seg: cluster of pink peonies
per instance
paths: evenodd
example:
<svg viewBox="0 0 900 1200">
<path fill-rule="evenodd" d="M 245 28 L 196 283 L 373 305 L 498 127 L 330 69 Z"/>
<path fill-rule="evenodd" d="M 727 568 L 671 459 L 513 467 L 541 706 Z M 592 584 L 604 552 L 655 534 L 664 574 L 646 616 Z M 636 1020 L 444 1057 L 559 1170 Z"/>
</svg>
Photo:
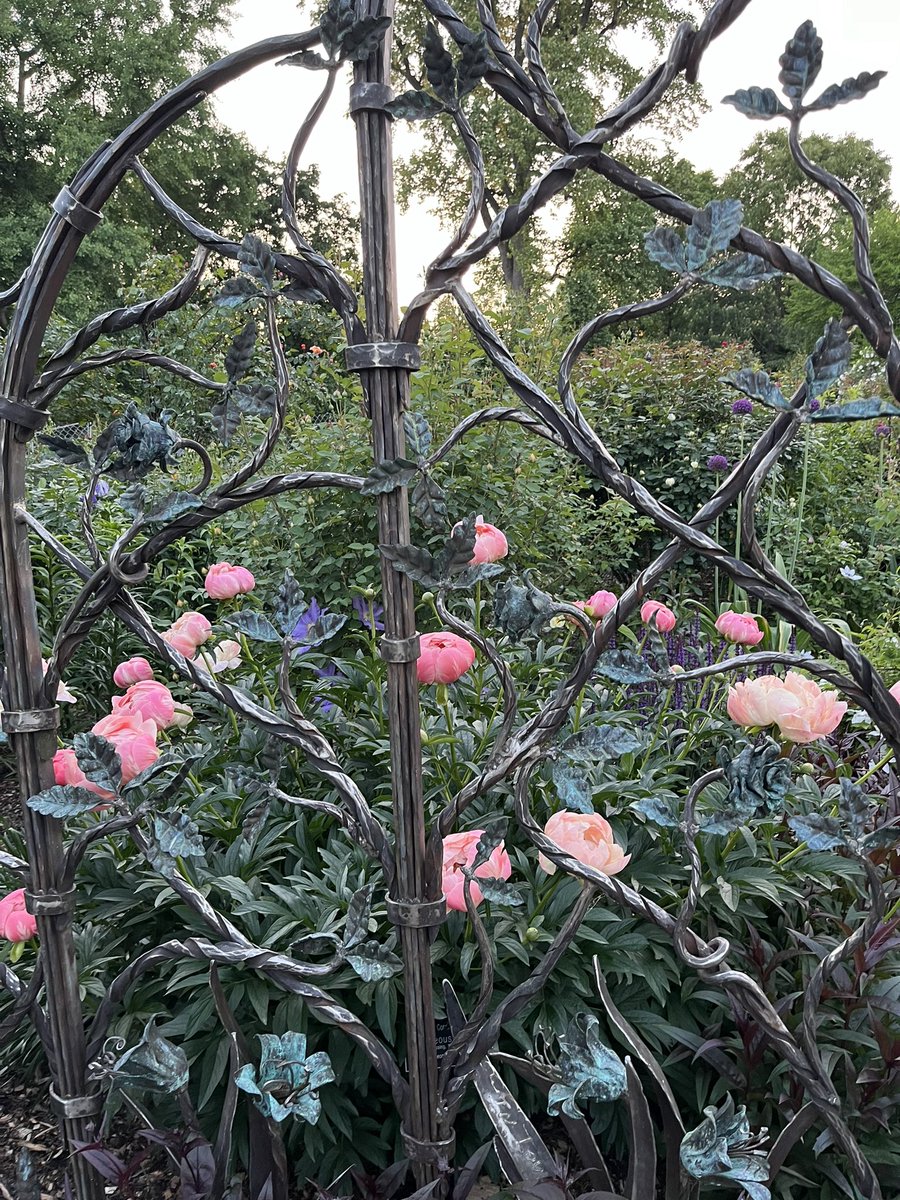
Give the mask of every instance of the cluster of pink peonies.
<svg viewBox="0 0 900 1200">
<path fill-rule="evenodd" d="M 764 727 L 777 725 L 783 738 L 796 743 L 809 743 L 826 736 L 835 730 L 849 707 L 832 692 L 825 692 L 813 681 L 791 670 L 783 680 L 774 676 L 764 676 L 735 684 L 730 688 L 727 703 L 728 714 L 736 723 L 746 727 Z"/>
<path fill-rule="evenodd" d="M 37 934 L 37 925 L 35 917 L 27 911 L 25 903 L 25 889 L 21 888 L 10 893 L 0 899 L 0 939 L 6 940 L 12 943 L 19 943 L 29 940 Z"/>
</svg>

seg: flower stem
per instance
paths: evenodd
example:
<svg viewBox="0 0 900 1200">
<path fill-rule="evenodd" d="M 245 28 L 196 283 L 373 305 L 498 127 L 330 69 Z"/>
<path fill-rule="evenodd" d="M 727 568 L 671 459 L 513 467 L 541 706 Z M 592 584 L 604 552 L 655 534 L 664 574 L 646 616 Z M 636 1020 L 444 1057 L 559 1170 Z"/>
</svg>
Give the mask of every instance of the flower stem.
<svg viewBox="0 0 900 1200">
<path fill-rule="evenodd" d="M 801 538 L 808 479 L 808 472 L 811 442 L 811 426 L 806 426 L 805 434 L 802 469 L 801 484 L 797 513 L 797 522 L 790 566 L 788 572 L 788 580 L 793 584 L 796 566 L 798 558 Z"/>
</svg>

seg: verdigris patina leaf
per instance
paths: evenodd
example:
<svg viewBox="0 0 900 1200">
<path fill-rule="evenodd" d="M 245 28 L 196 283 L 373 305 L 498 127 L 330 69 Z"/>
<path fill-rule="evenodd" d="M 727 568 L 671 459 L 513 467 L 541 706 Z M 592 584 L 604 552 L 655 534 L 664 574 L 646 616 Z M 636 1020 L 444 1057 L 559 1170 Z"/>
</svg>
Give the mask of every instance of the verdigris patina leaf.
<svg viewBox="0 0 900 1200">
<path fill-rule="evenodd" d="M 575 1120 L 583 1117 L 577 1104 L 592 1099 L 608 1102 L 618 1099 L 625 1091 L 627 1082 L 624 1064 L 614 1052 L 601 1041 L 598 1019 L 590 1014 L 580 1013 L 570 1021 L 565 1034 L 559 1038 L 560 1053 L 556 1066 L 557 1081 L 551 1087 L 548 1097 L 548 1112 L 555 1116 L 561 1112 Z"/>
</svg>

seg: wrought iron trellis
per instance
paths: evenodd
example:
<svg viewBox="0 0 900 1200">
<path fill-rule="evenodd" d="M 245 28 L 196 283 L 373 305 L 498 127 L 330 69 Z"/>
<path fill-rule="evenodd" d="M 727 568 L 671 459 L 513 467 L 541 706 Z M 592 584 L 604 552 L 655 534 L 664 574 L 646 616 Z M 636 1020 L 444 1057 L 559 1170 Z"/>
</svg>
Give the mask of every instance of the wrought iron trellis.
<svg viewBox="0 0 900 1200">
<path fill-rule="evenodd" d="M 452 1166 L 454 1121 L 467 1088 L 484 1070 L 502 1029 L 539 992 L 595 898 L 604 897 L 670 934 L 681 960 L 753 1017 L 810 1097 L 807 1111 L 772 1154 L 773 1169 L 814 1119 L 828 1127 L 862 1196 L 878 1200 L 880 1185 L 841 1113 L 839 1099 L 816 1044 L 816 1017 L 825 982 L 838 963 L 871 937 L 884 911 L 884 888 L 867 854 L 851 846 L 865 871 L 872 904 L 862 923 L 820 963 L 808 985 L 800 1030 L 793 1034 L 755 981 L 728 965 L 729 945 L 720 937 L 707 944 L 691 927 L 701 882 L 694 805 L 724 770 L 709 771 L 691 789 L 681 821 L 692 875 L 687 900 L 674 916 L 626 884 L 580 863 L 547 839 L 530 811 L 531 778 L 615 632 L 688 549 L 713 562 L 746 592 L 802 629 L 842 669 L 806 656 L 758 655 L 755 661 L 799 666 L 837 685 L 869 714 L 890 748 L 900 749 L 900 707 L 855 644 L 818 618 L 764 554 L 755 534 L 754 510 L 761 483 L 808 419 L 861 419 L 896 409 L 879 404 L 813 413 L 810 402 L 847 362 L 847 330 L 855 325 L 885 364 L 889 391 L 900 399 L 900 347 L 871 267 L 866 213 L 849 188 L 806 158 L 799 136 L 803 113 L 865 95 L 881 75 L 836 84 L 810 106 L 804 99 L 821 66 L 821 43 L 809 21 L 796 32 L 781 61 L 787 107 L 771 91 L 752 88 L 731 98 L 749 116 L 787 119 L 794 161 L 848 211 L 855 233 L 856 280 L 851 287 L 796 251 L 740 226 L 740 209 L 727 201 L 700 211 L 615 159 L 609 144 L 651 113 L 679 74 L 695 81 L 706 46 L 742 14 L 750 0 L 716 0 L 698 28 L 681 24 L 665 59 L 586 133 L 575 129 L 541 62 L 541 34 L 555 0 L 541 0 L 529 25 L 521 62 L 504 44 L 490 6 L 479 2 L 476 31 L 444 0 L 423 0 L 431 21 L 424 57 L 430 89 L 395 98 L 390 88 L 390 5 L 334 0 L 316 29 L 261 42 L 208 67 L 163 97 L 114 140 L 98 149 L 61 193 L 27 272 L 0 300 L 15 307 L 0 371 L 0 605 L 6 660 L 3 724 L 13 743 L 24 801 L 52 787 L 58 713 L 52 698 L 61 672 L 102 614 L 111 611 L 177 673 L 265 731 L 298 748 L 335 791 L 340 803 L 317 806 L 335 817 L 382 868 L 404 955 L 407 1065 L 319 985 L 322 968 L 256 946 L 172 867 L 166 880 L 203 921 L 210 937 L 171 941 L 137 957 L 113 983 L 87 1031 L 82 1020 L 72 931 L 76 867 L 95 837 L 126 829 L 140 851 L 151 850 L 137 813 L 122 812 L 66 845 L 60 820 L 23 804 L 29 863 L 2 856 L 2 865 L 22 872 L 40 932 L 40 962 L 27 988 L 6 967 L 0 980 L 15 997 L 11 1021 L 31 1015 L 45 1040 L 53 1071 L 52 1098 L 70 1145 L 87 1138 L 101 1101 L 86 1065 L 99 1054 L 116 1007 L 135 979 L 162 962 L 184 958 L 247 965 L 305 1001 L 315 1015 L 343 1027 L 392 1089 L 419 1184 L 441 1186 Z M 375 463 L 389 465 L 404 457 L 409 381 L 429 307 L 452 295 L 487 357 L 523 405 L 483 409 L 462 422 L 427 461 L 439 463 L 476 424 L 509 420 L 558 446 L 672 538 L 597 626 L 529 585 L 505 585 L 506 628 L 539 627 L 558 610 L 584 622 L 586 645 L 553 698 L 530 720 L 518 723 L 516 686 L 496 643 L 451 608 L 447 568 L 412 552 L 407 491 L 391 486 L 378 495 L 395 831 L 393 845 L 326 737 L 293 703 L 285 658 L 279 712 L 263 708 L 163 642 L 134 593 L 157 556 L 175 541 L 252 501 L 304 488 L 365 489 L 365 479 L 337 473 L 263 474 L 285 421 L 290 381 L 279 338 L 275 270 L 302 294 L 318 296 L 339 314 L 348 336 L 347 369 L 358 372 L 371 421 Z M 80 374 L 127 360 L 166 370 L 213 392 L 222 386 L 162 354 L 129 347 L 89 355 L 97 339 L 157 320 L 190 300 L 213 253 L 239 262 L 262 309 L 276 385 L 267 432 L 248 462 L 212 489 L 208 454 L 201 444 L 136 426 L 134 437 L 159 437 L 162 456 L 194 453 L 202 464 L 193 504 L 151 529 L 140 517 L 108 553 L 99 548 L 84 504 L 85 559 L 74 555 L 28 511 L 25 481 L 27 443 L 47 419 L 53 398 Z M 576 405 L 571 376 L 580 354 L 599 330 L 660 312 L 703 281 L 744 289 L 777 272 L 789 273 L 842 308 L 811 358 L 808 378 L 788 400 L 761 374 L 743 376 L 742 389 L 778 411 L 771 425 L 694 517 L 686 521 L 624 472 Z M 681 277 L 667 294 L 598 315 L 578 332 L 561 360 L 556 401 L 522 370 L 461 280 L 466 270 L 500 247 L 583 170 L 590 170 L 690 229 L 686 245 L 673 231 L 657 231 L 648 245 L 655 258 Z M 429 931 L 444 918 L 439 869 L 440 844 L 474 801 L 505 780 L 513 780 L 517 821 L 536 848 L 583 884 L 577 904 L 546 955 L 524 983 L 494 1003 L 487 936 L 467 885 L 468 910 L 484 957 L 483 991 L 468 1021 L 458 1012 L 450 1050 L 437 1059 Z M 157 137 L 209 94 L 257 64 L 286 57 L 325 71 L 323 91 L 295 138 L 283 173 L 282 208 L 291 249 L 271 252 L 256 239 L 230 240 L 205 227 L 171 200 L 138 158 Z M 447 626 L 472 640 L 495 669 L 504 700 L 502 721 L 484 768 L 427 827 L 423 798 L 413 581 L 437 569 L 437 606 Z M 163 297 L 97 316 L 42 363 L 42 343 L 53 308 L 80 243 L 99 222 L 105 202 L 130 172 L 199 247 L 184 278 Z M 400 318 L 397 306 L 391 120 L 441 113 L 452 120 L 471 167 L 471 199 L 458 232 L 428 268 L 424 286 Z M 349 109 L 356 124 L 360 179 L 364 320 L 349 282 L 306 241 L 297 221 L 294 188 L 302 151 L 347 59 L 354 63 Z M 485 184 L 481 152 L 461 101 L 480 80 L 530 122 L 560 154 L 517 201 L 476 234 Z M 57 633 L 45 680 L 28 545 L 36 535 L 85 583 Z M 708 531 L 740 497 L 743 559 L 730 555 Z M 97 1177 L 77 1155 L 72 1167 L 78 1200 L 102 1195 Z M 455 564 L 472 554 L 472 523 L 464 523 L 447 548 Z M 734 256 L 709 269 L 707 257 L 730 247 Z M 676 1171 L 668 1196 L 691 1194 Z M 454 61 L 436 27 L 459 49 Z"/>
</svg>

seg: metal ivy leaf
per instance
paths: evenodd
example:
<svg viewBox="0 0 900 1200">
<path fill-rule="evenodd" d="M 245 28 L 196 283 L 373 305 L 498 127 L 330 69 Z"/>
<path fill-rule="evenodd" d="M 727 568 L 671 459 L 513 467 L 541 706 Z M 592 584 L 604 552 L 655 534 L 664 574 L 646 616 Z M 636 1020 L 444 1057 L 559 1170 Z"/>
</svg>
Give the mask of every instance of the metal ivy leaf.
<svg viewBox="0 0 900 1200">
<path fill-rule="evenodd" d="M 788 824 L 800 840 L 804 841 L 812 851 L 834 850 L 847 844 L 839 822 L 836 818 L 817 813 L 789 817 Z"/>
<path fill-rule="evenodd" d="M 443 530 L 446 526 L 448 518 L 448 511 L 444 491 L 429 473 L 422 473 L 410 495 L 410 501 L 417 516 L 427 528 L 437 531 Z"/>
<path fill-rule="evenodd" d="M 228 446 L 240 424 L 241 418 L 241 413 L 237 404 L 230 402 L 230 397 L 227 391 L 222 400 L 215 403 L 210 411 L 214 433 L 218 439 L 223 445 Z"/>
<path fill-rule="evenodd" d="M 302 634 L 302 644 L 299 652 L 303 653 L 320 645 L 334 637 L 346 623 L 348 619 L 348 615 L 328 612 L 322 612 L 317 618 L 304 626 Z"/>
<path fill-rule="evenodd" d="M 225 356 L 225 367 L 229 382 L 234 383 L 245 374 L 251 365 L 257 334 L 257 327 L 254 319 L 250 318 L 239 333 L 234 338 Z"/>
<path fill-rule="evenodd" d="M 357 21 L 346 31 L 341 40 L 341 59 L 356 62 L 365 62 L 378 48 L 384 39 L 385 34 L 391 23 L 391 18 L 387 16 L 366 16 Z"/>
<path fill-rule="evenodd" d="M 400 487 L 406 486 L 417 476 L 419 468 L 416 463 L 403 457 L 379 462 L 370 469 L 360 489 L 361 495 L 376 495 L 388 493 Z"/>
<path fill-rule="evenodd" d="M 635 684 L 652 681 L 654 674 L 647 662 L 632 650 L 625 648 L 605 651 L 598 659 L 595 670 L 598 674 L 615 682 L 627 684 Z"/>
<path fill-rule="evenodd" d="M 343 954 L 344 959 L 365 982 L 377 982 L 391 977 L 403 970 L 402 960 L 389 948 L 371 939 Z"/>
<path fill-rule="evenodd" d="M 630 805 L 631 809 L 639 813 L 652 823 L 662 827 L 678 827 L 680 823 L 680 816 L 675 810 L 673 804 L 656 797 L 646 797 Z"/>
<path fill-rule="evenodd" d="M 563 745 L 563 749 L 570 753 L 578 751 L 588 755 L 618 758 L 626 754 L 633 753 L 642 748 L 644 743 L 642 738 L 633 731 L 620 725 L 605 724 L 598 726 L 591 726 L 581 730 L 568 739 Z"/>
<path fill-rule="evenodd" d="M 249 610 L 243 610 L 224 619 L 224 624 L 231 626 L 252 640 L 272 643 L 282 641 L 282 636 L 272 623 L 262 614 Z"/>
<path fill-rule="evenodd" d="M 507 823 L 504 819 L 495 822 L 482 832 L 476 847 L 476 853 L 468 869 L 474 872 L 479 867 L 488 862 L 491 856 L 503 843 L 507 830 Z M 462 868 L 464 874 L 467 868 Z"/>
<path fill-rule="evenodd" d="M 415 121 L 428 119 L 447 111 L 446 106 L 435 97 L 425 91 L 411 90 L 401 94 L 383 106 L 393 119 Z"/>
<path fill-rule="evenodd" d="M 370 883 L 365 885 L 354 893 L 349 904 L 346 918 L 342 946 L 345 951 L 363 943 L 370 936 L 369 923 L 374 885 Z"/>
<path fill-rule="evenodd" d="M 729 786 L 728 803 L 744 823 L 759 814 L 771 815 L 782 810 L 791 775 L 791 761 L 782 757 L 780 747 L 770 737 L 760 746 L 747 745 L 736 756 L 724 746 L 720 749 L 718 757 L 719 766 L 723 769 Z"/>
<path fill-rule="evenodd" d="M 181 516 L 202 506 L 203 502 L 200 496 L 193 493 L 181 491 L 170 493 L 156 501 L 144 515 L 144 521 L 148 524 L 158 524 L 172 521 Z"/>
<path fill-rule="evenodd" d="M 625 1067 L 617 1055 L 600 1040 L 599 1020 L 591 1014 L 580 1013 L 569 1022 L 565 1035 L 559 1037 L 560 1054 L 556 1066 L 558 1081 L 551 1087 L 548 1097 L 548 1112 L 556 1117 L 560 1112 L 573 1119 L 580 1120 L 583 1116 L 577 1104 L 592 1098 L 607 1102 L 618 1099 L 624 1094 L 627 1084 Z"/>
<path fill-rule="evenodd" d="M 481 78 L 490 70 L 491 58 L 488 48 L 486 31 L 482 30 L 463 45 L 458 69 L 457 96 L 462 99 L 476 88 Z"/>
<path fill-rule="evenodd" d="M 446 542 L 440 557 L 442 569 L 442 576 L 447 576 L 468 566 L 472 561 L 476 540 L 476 517 L 473 513 L 455 526 Z"/>
<path fill-rule="evenodd" d="M 845 826 L 850 832 L 853 837 L 859 839 L 863 834 L 868 821 L 870 808 L 870 798 L 861 787 L 853 783 L 850 779 L 841 778 L 840 785 L 839 812 Z"/>
<path fill-rule="evenodd" d="M 876 88 L 885 76 L 886 71 L 877 71 L 873 73 L 863 72 L 858 77 L 848 77 L 840 84 L 834 84 L 830 86 L 820 95 L 818 99 L 805 107 L 805 112 L 822 111 L 861 98 Z"/>
<path fill-rule="evenodd" d="M 89 781 L 109 792 L 117 792 L 122 783 L 122 764 L 115 746 L 105 738 L 92 732 L 81 732 L 74 735 L 73 744 L 78 766 Z"/>
<path fill-rule="evenodd" d="M 243 239 L 237 257 L 241 270 L 247 275 L 265 284 L 267 289 L 271 292 L 274 282 L 274 274 L 276 263 L 274 253 L 264 241 L 255 235 L 247 234 Z"/>
<path fill-rule="evenodd" d="M 590 780 L 584 769 L 569 759 L 563 759 L 554 763 L 551 769 L 551 775 L 560 801 L 568 809 L 585 814 L 590 814 L 594 812 L 592 797 L 593 791 Z"/>
<path fill-rule="evenodd" d="M 97 807 L 101 801 L 97 794 L 80 787 L 56 785 L 27 799 L 27 806 L 34 811 L 43 815 L 61 819 L 86 813 Z"/>
<path fill-rule="evenodd" d="M 822 40 L 818 36 L 815 26 L 811 20 L 807 20 L 798 28 L 793 37 L 786 45 L 784 53 L 780 57 L 779 62 L 781 66 L 779 77 L 784 93 L 792 102 L 794 108 L 798 108 L 806 92 L 816 79 L 821 69 L 823 56 L 822 51 Z"/>
<path fill-rule="evenodd" d="M 142 516 L 147 494 L 147 489 L 139 483 L 134 483 L 118 495 L 118 504 L 133 521 L 138 519 Z"/>
<path fill-rule="evenodd" d="M 407 443 L 409 450 L 418 458 L 425 458 L 431 450 L 433 439 L 431 430 L 426 417 L 421 413 L 408 411 L 403 414 L 403 425 Z"/>
<path fill-rule="evenodd" d="M 219 307 L 230 308 L 237 308 L 248 302 L 248 300 L 259 297 L 261 293 L 252 280 L 244 275 L 227 279 L 220 292 L 213 300 L 213 304 Z"/>
<path fill-rule="evenodd" d="M 333 60 L 337 57 L 341 42 L 355 22 L 355 6 L 352 0 L 332 0 L 319 18 L 319 28 L 322 44 L 329 55 Z"/>
<path fill-rule="evenodd" d="M 644 238 L 645 250 L 649 258 L 666 269 L 683 274 L 688 270 L 683 240 L 678 231 L 670 227 L 658 226 L 646 233 Z"/>
<path fill-rule="evenodd" d="M 767 372 L 761 370 L 757 371 L 748 368 L 744 368 L 729 376 L 724 380 L 734 388 L 752 399 L 758 400 L 768 407 L 784 411 L 790 410 L 791 406 L 778 387 L 771 379 Z"/>
<path fill-rule="evenodd" d="M 551 596 L 534 586 L 526 571 L 523 576 L 524 586 L 514 580 L 509 580 L 497 587 L 494 597 L 493 615 L 495 624 L 513 643 L 518 642 L 523 634 L 527 632 L 538 634 L 554 612 L 554 602 Z"/>
<path fill-rule="evenodd" d="M 828 406 L 820 409 L 816 412 L 810 414 L 810 421 L 819 422 L 855 421 L 900 416 L 900 407 L 876 398 L 869 398 Z"/>
<path fill-rule="evenodd" d="M 205 849 L 198 825 L 184 813 L 172 812 L 154 817 L 153 825 L 154 833 L 160 853 L 172 859 L 190 857 L 201 858 L 205 856 Z"/>
<path fill-rule="evenodd" d="M 336 1078 L 328 1055 L 321 1051 L 307 1056 L 305 1035 L 294 1032 L 288 1032 L 280 1037 L 269 1033 L 259 1035 L 262 1053 L 259 1068 L 248 1063 L 233 1077 L 238 1088 L 254 1097 L 254 1102 L 264 1115 L 280 1123 L 291 1115 L 299 1116 L 310 1124 L 316 1124 L 321 1113 L 321 1102 L 318 1095 L 319 1088 Z"/>
<path fill-rule="evenodd" d="M 734 93 L 723 98 L 722 103 L 733 105 L 738 111 L 752 119 L 769 120 L 776 116 L 789 116 L 789 110 L 785 107 L 771 88 L 760 88 L 754 85 L 746 89 L 739 89 Z"/>
<path fill-rule="evenodd" d="M 442 585 L 442 575 L 441 564 L 430 552 L 410 544 L 395 545 L 380 545 L 381 553 L 391 562 L 395 569 L 401 572 L 428 589 L 439 589 Z"/>
<path fill-rule="evenodd" d="M 277 625 L 285 635 L 290 634 L 308 607 L 303 593 L 296 578 L 290 568 L 286 568 L 276 595 L 274 615 Z"/>
<path fill-rule="evenodd" d="M 760 1146 L 767 1132 L 763 1130 L 757 1135 L 752 1135 L 744 1107 L 735 1110 L 732 1098 L 728 1096 L 719 1108 L 709 1107 L 704 1109 L 704 1120 L 698 1127 L 686 1134 L 681 1143 L 680 1158 L 685 1171 L 694 1178 L 718 1184 L 731 1183 L 743 1187 L 752 1200 L 770 1200 L 771 1194 L 765 1183 L 770 1172 L 766 1156 Z"/>
<path fill-rule="evenodd" d="M 148 1021 L 141 1039 L 136 1046 L 126 1051 L 115 1064 L 112 1070 L 112 1076 L 118 1087 L 125 1087 L 165 1094 L 176 1094 L 187 1086 L 189 1078 L 189 1066 L 185 1052 L 160 1034 L 155 1028 L 155 1016 Z"/>
<path fill-rule="evenodd" d="M 811 399 L 819 396 L 829 389 L 848 368 L 852 351 L 850 340 L 839 318 L 831 318 L 826 325 L 823 336 L 818 340 L 812 354 L 807 358 L 806 367 L 807 398 Z"/>
<path fill-rule="evenodd" d="M 276 65 L 287 65 L 316 70 L 329 70 L 334 64 L 314 51 L 301 51 L 278 61 Z"/>
<path fill-rule="evenodd" d="M 429 23 L 425 29 L 423 57 L 427 78 L 438 97 L 448 105 L 454 105 L 457 93 L 457 73 L 452 57 L 446 48 L 436 27 Z"/>
<path fill-rule="evenodd" d="M 747 253 L 740 253 L 729 257 L 703 273 L 701 277 L 703 281 L 717 286 L 731 288 L 741 291 L 749 291 L 783 274 L 760 257 Z"/>
<path fill-rule="evenodd" d="M 695 215 L 687 231 L 685 252 L 688 270 L 694 271 L 703 266 L 713 254 L 725 250 L 741 228 L 743 213 L 742 202 L 736 199 L 713 200 Z"/>
<path fill-rule="evenodd" d="M 292 955 L 303 958 L 307 958 L 329 952 L 333 953 L 340 944 L 339 940 L 334 934 L 320 933 L 305 935 L 292 943 L 290 949 Z"/>
<path fill-rule="evenodd" d="M 85 471 L 90 471 L 90 465 L 87 453 L 84 448 L 73 441 L 54 435 L 39 435 L 38 440 L 55 454 L 63 464 Z"/>
<path fill-rule="evenodd" d="M 231 399 L 238 409 L 243 415 L 269 418 L 274 414 L 276 406 L 276 391 L 270 384 L 259 383 L 247 385 L 242 385 L 234 389 L 231 394 Z"/>
<path fill-rule="evenodd" d="M 505 571 L 505 567 L 501 563 L 494 562 L 490 563 L 480 563 L 466 568 L 452 579 L 452 587 L 456 590 L 463 590 L 473 587 L 477 584 L 486 580 L 497 576 Z"/>
<path fill-rule="evenodd" d="M 478 876 L 477 883 L 484 899 L 493 904 L 511 907 L 524 905 L 524 899 L 518 887 L 510 882 L 497 878 L 489 877 L 483 878 Z"/>
</svg>

